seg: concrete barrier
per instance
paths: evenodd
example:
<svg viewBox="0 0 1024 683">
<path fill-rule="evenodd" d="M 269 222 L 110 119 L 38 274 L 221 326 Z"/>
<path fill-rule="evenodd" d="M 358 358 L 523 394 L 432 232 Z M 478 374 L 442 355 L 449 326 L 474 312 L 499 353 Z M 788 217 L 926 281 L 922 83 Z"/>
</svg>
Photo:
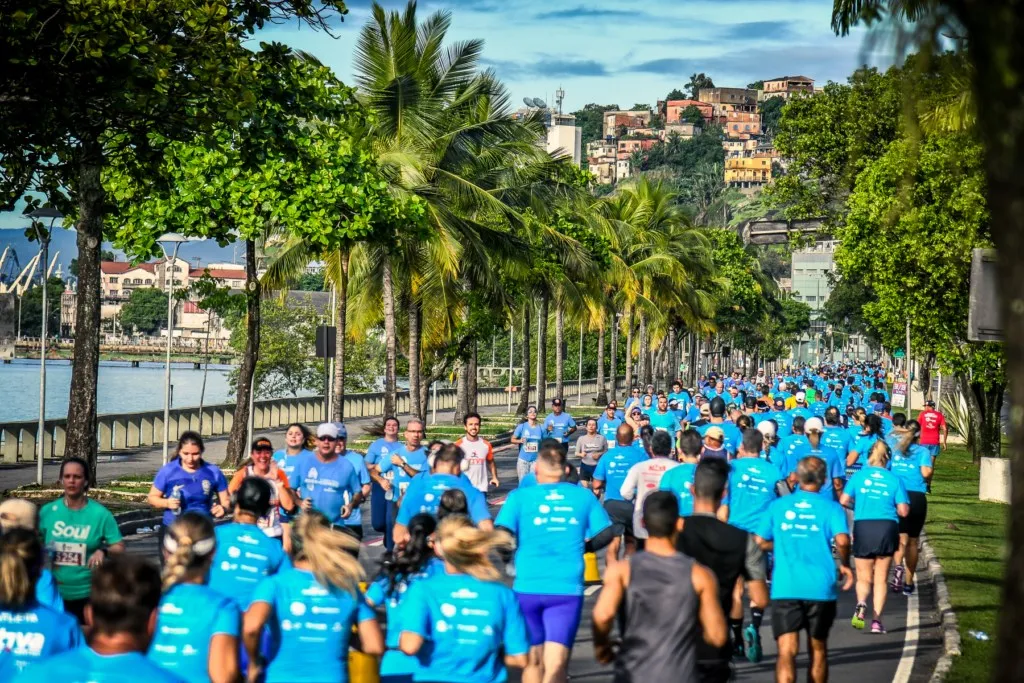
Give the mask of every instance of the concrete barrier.
<svg viewBox="0 0 1024 683">
<path fill-rule="evenodd" d="M 138 413 L 98 415 L 97 440 L 99 453 L 109 453 L 162 444 L 164 434 L 163 410 Z M 254 428 L 260 430 L 281 429 L 293 422 L 314 423 L 324 420 L 324 401 L 322 395 L 259 400 L 254 403 Z M 38 421 L 0 423 L 0 462 L 7 464 L 35 461 Z M 346 394 L 343 409 L 346 418 L 377 417 L 384 415 L 384 392 Z M 202 407 L 202 436 L 216 437 L 228 434 L 232 425 L 235 403 Z M 64 454 L 67 419 L 46 421 L 44 432 L 44 459 L 62 458 Z M 198 407 L 173 408 L 169 414 L 169 440 L 174 443 L 183 430 L 200 430 L 200 411 Z M 477 402 L 480 407 L 495 407 L 508 404 L 508 394 L 503 387 L 490 387 L 478 389 Z M 437 411 L 455 410 L 458 398 L 456 389 L 441 389 L 436 392 Z M 570 380 L 563 384 L 564 397 L 570 405 L 575 405 L 579 386 L 576 381 Z M 410 403 L 408 390 L 397 394 L 398 414 L 408 414 Z M 584 379 L 581 387 L 583 396 L 597 394 L 597 379 Z M 512 392 L 512 408 L 518 404 L 522 393 L 518 389 Z M 547 385 L 547 398 L 554 397 L 554 382 Z M 429 392 L 427 410 L 433 409 L 434 392 Z M 530 402 L 536 401 L 536 387 L 530 387 Z"/>
</svg>

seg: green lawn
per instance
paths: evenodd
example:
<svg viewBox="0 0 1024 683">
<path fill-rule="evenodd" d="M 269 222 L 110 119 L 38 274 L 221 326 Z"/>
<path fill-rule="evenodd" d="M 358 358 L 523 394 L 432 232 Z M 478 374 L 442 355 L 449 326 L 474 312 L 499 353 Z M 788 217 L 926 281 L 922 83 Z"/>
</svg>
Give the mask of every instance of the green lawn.
<svg viewBox="0 0 1024 683">
<path fill-rule="evenodd" d="M 941 454 L 938 460 L 929 507 L 926 531 L 944 569 L 954 610 L 959 621 L 963 655 L 955 660 L 947 683 L 980 683 L 990 681 L 991 663 L 995 654 L 995 637 L 1006 551 L 1006 526 L 1009 507 L 1001 504 L 980 502 L 978 498 L 979 470 L 964 447 L 956 446 Z M 972 630 L 988 633 L 990 640 L 981 642 L 968 634 Z"/>
</svg>

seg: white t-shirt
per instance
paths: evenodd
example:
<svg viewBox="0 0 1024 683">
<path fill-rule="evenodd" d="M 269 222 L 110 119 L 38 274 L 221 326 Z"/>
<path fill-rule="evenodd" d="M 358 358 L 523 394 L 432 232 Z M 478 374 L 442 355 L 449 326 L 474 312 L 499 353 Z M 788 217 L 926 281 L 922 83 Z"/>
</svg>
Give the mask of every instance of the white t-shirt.
<svg viewBox="0 0 1024 683">
<path fill-rule="evenodd" d="M 474 488 L 484 493 L 488 491 L 489 478 L 488 471 L 488 463 L 493 460 L 493 448 L 487 440 L 478 437 L 476 441 L 469 441 L 465 436 L 454 443 L 464 451 L 464 458 L 461 465 L 461 470 L 470 480 Z"/>
<path fill-rule="evenodd" d="M 636 464 L 631 467 L 619 491 L 625 500 L 634 500 L 634 508 L 633 531 L 636 538 L 647 539 L 648 534 L 643 524 L 643 504 L 647 495 L 658 490 L 662 476 L 671 469 L 678 466 L 679 462 L 669 458 L 657 457 Z"/>
</svg>

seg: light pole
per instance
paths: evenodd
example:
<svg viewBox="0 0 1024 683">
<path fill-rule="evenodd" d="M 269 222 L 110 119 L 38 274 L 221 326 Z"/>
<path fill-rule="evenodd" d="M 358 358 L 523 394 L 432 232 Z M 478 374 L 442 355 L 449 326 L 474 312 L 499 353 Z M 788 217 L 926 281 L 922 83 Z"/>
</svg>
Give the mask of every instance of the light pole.
<svg viewBox="0 0 1024 683">
<path fill-rule="evenodd" d="M 583 352 L 584 332 L 584 326 L 581 322 L 580 329 L 579 360 L 578 363 L 578 386 L 577 407 L 582 403 L 582 376 L 583 360 L 582 356 Z"/>
<path fill-rule="evenodd" d="M 41 208 L 29 214 L 32 219 L 50 218 L 50 225 L 48 230 L 41 232 L 39 223 L 34 220 L 33 227 L 40 242 L 40 251 L 42 283 L 42 313 L 40 343 L 40 377 L 39 400 L 39 418 L 37 438 L 37 484 L 42 487 L 43 481 L 43 471 L 45 424 L 46 386 L 46 345 L 48 308 L 47 304 L 48 254 L 48 248 L 54 222 L 64 215 L 55 208 Z M 20 319 L 20 304 L 19 306 L 19 321 Z"/>
<path fill-rule="evenodd" d="M 170 436 L 169 427 L 169 414 L 171 402 L 171 356 L 173 325 L 173 297 L 174 265 L 180 245 L 188 240 L 178 233 L 167 233 L 157 240 L 163 250 L 165 257 L 164 277 L 167 284 L 168 304 L 167 338 L 165 372 L 165 392 L 163 448 L 163 464 L 168 463 L 168 448 Z"/>
<path fill-rule="evenodd" d="M 510 320 L 509 341 L 509 376 L 507 390 L 507 411 L 510 415 L 511 413 L 513 378 L 513 359 L 514 337 L 514 321 Z"/>
</svg>

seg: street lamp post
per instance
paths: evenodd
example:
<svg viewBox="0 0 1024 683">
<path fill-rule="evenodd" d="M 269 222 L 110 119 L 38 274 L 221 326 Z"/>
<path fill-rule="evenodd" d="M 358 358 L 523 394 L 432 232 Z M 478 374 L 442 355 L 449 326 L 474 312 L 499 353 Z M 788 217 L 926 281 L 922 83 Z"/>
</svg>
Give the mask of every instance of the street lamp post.
<svg viewBox="0 0 1024 683">
<path fill-rule="evenodd" d="M 179 246 L 188 239 L 177 233 L 167 233 L 157 240 L 163 250 L 165 257 L 164 277 L 167 284 L 168 304 L 167 338 L 165 372 L 165 392 L 163 448 L 163 464 L 168 463 L 168 448 L 170 436 L 169 425 L 169 414 L 171 402 L 171 357 L 173 326 L 173 283 L 174 277 L 173 264 L 176 259 Z"/>
<path fill-rule="evenodd" d="M 45 434 L 46 378 L 46 348 L 48 305 L 47 297 L 48 261 L 48 248 L 54 222 L 64 216 L 61 212 L 53 208 L 41 208 L 29 214 L 32 219 L 50 218 L 50 227 L 45 233 L 40 232 L 38 221 L 33 221 L 33 227 L 40 242 L 40 252 L 42 283 L 42 315 L 40 341 L 40 378 L 39 401 L 39 417 L 37 439 L 37 484 L 43 486 L 43 469 Z M 20 320 L 20 304 L 19 306 L 19 322 Z"/>
</svg>

